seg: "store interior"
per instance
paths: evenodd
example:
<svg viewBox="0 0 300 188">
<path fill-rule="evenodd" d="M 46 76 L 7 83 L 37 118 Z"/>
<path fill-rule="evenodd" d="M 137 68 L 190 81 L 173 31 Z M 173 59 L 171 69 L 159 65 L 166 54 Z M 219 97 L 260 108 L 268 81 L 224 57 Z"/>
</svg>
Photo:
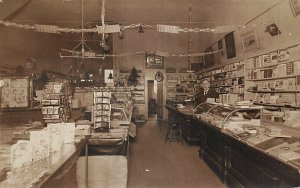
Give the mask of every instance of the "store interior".
<svg viewBox="0 0 300 188">
<path fill-rule="evenodd" d="M 300 187 L 300 31 L 300 0 L 294 0 L 85 0 L 0 0 L 0 187 L 130 187 Z"/>
</svg>

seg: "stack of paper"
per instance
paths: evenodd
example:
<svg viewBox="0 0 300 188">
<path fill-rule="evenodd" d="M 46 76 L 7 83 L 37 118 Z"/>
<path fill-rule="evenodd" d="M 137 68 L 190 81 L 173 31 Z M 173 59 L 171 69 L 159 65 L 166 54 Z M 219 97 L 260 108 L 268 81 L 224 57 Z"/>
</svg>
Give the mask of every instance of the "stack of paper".
<svg viewBox="0 0 300 188">
<path fill-rule="evenodd" d="M 40 131 L 30 131 L 30 144 L 32 148 L 33 160 L 33 162 L 49 157 L 50 151 L 50 137 L 49 130 L 46 128 Z"/>
<path fill-rule="evenodd" d="M 289 161 L 297 159 L 300 159 L 300 155 L 299 151 L 300 153 L 299 149 L 298 151 L 291 151 L 279 154 L 279 158 L 285 161 Z"/>
<path fill-rule="evenodd" d="M 20 168 L 31 163 L 32 161 L 32 148 L 30 144 L 30 141 L 19 140 L 18 142 L 11 147 L 11 167 L 12 169 L 16 168 Z"/>
<path fill-rule="evenodd" d="M 265 130 L 265 134 L 272 137 L 291 137 L 291 135 L 284 134 L 282 131 L 283 130 L 277 127 L 267 127 Z"/>
</svg>

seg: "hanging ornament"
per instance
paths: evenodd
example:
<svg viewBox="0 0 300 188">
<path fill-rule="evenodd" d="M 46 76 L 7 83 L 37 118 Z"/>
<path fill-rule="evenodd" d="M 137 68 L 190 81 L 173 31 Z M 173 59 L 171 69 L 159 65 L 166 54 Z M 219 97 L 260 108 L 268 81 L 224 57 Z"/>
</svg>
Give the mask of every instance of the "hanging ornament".
<svg viewBox="0 0 300 188">
<path fill-rule="evenodd" d="M 109 35 L 110 34 L 106 33 L 104 35 L 105 40 L 108 40 L 109 39 Z"/>
<path fill-rule="evenodd" d="M 139 34 L 144 33 L 144 29 L 141 24 L 140 26 L 139 24 L 138 29 L 138 33 L 141 33 Z"/>
<path fill-rule="evenodd" d="M 103 48 L 104 53 L 108 53 L 110 49 L 110 47 L 106 45 L 104 45 Z"/>
<path fill-rule="evenodd" d="M 121 41 L 124 37 L 124 32 L 125 31 L 121 30 L 120 31 L 118 34 L 119 39 L 121 39 Z"/>
</svg>

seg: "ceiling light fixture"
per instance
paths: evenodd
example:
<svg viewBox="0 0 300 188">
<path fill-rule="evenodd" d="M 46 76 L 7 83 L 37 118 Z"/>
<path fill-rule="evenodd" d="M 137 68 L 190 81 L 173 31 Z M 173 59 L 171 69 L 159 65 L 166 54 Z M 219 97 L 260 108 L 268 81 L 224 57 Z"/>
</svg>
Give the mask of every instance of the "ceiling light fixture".
<svg viewBox="0 0 300 188">
<path fill-rule="evenodd" d="M 62 55 L 60 52 L 60 57 L 63 58 L 70 58 L 68 57 L 75 58 L 81 58 L 82 60 L 85 58 L 92 58 L 103 59 L 105 58 L 105 54 L 100 56 L 95 53 L 86 43 L 84 37 L 84 19 L 83 21 L 84 11 L 83 7 L 84 3 L 84 0 L 81 0 L 81 28 L 82 30 L 81 35 L 81 39 L 79 44 L 73 48 L 71 52 L 72 52 L 71 55 Z M 67 52 L 69 52 L 69 50 L 63 50 L 62 48 L 62 51 Z M 86 52 L 86 47 L 89 50 L 87 51 Z M 80 49 L 80 45 L 81 47 L 81 51 L 79 51 Z M 103 36 L 104 38 L 104 35 Z M 105 45 L 105 42 L 104 43 Z"/>
</svg>

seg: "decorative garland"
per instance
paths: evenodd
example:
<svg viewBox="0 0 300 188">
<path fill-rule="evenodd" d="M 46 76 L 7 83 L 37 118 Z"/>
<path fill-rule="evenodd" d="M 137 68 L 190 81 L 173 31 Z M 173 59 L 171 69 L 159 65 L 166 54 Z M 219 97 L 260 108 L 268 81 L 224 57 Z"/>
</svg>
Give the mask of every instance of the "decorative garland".
<svg viewBox="0 0 300 188">
<path fill-rule="evenodd" d="M 225 33 L 241 29 L 244 29 L 248 27 L 254 27 L 257 25 L 238 26 L 236 25 L 218 26 L 215 28 L 182 28 L 178 26 L 164 25 L 159 24 L 155 25 L 139 24 L 133 24 L 126 26 L 112 25 L 108 25 L 104 26 L 105 28 L 103 29 L 103 26 L 98 26 L 94 28 L 88 28 L 90 29 L 83 28 L 79 29 L 69 28 L 63 28 L 53 25 L 41 25 L 37 24 L 33 25 L 21 24 L 14 23 L 7 21 L 0 20 L 0 25 L 3 25 L 7 27 L 11 27 L 28 30 L 33 30 L 39 32 L 50 33 L 54 33 L 58 34 L 63 33 L 103 33 L 103 31 L 106 33 L 110 33 L 117 32 L 121 30 L 132 29 L 151 29 L 155 30 L 155 28 L 158 32 L 179 33 L 184 33 L 191 32 L 198 33 L 202 32 L 207 33 L 209 32 L 214 33 Z M 108 27 L 114 27 L 114 29 L 109 31 Z"/>
<path fill-rule="evenodd" d="M 158 51 L 154 52 L 141 51 L 135 52 L 122 53 L 118 54 L 98 54 L 93 52 L 89 52 L 89 51 L 83 53 L 79 51 L 74 51 L 65 49 L 61 49 L 62 52 L 64 52 L 68 53 L 68 55 L 64 55 L 61 53 L 60 52 L 60 57 L 63 58 L 99 58 L 103 59 L 106 57 L 121 57 L 133 55 L 146 54 L 153 54 L 164 57 L 196 57 L 203 56 L 211 54 L 219 53 L 223 50 L 221 49 L 216 51 L 208 52 L 190 53 L 168 54 L 170 53 L 166 52 L 162 52 Z"/>
</svg>

